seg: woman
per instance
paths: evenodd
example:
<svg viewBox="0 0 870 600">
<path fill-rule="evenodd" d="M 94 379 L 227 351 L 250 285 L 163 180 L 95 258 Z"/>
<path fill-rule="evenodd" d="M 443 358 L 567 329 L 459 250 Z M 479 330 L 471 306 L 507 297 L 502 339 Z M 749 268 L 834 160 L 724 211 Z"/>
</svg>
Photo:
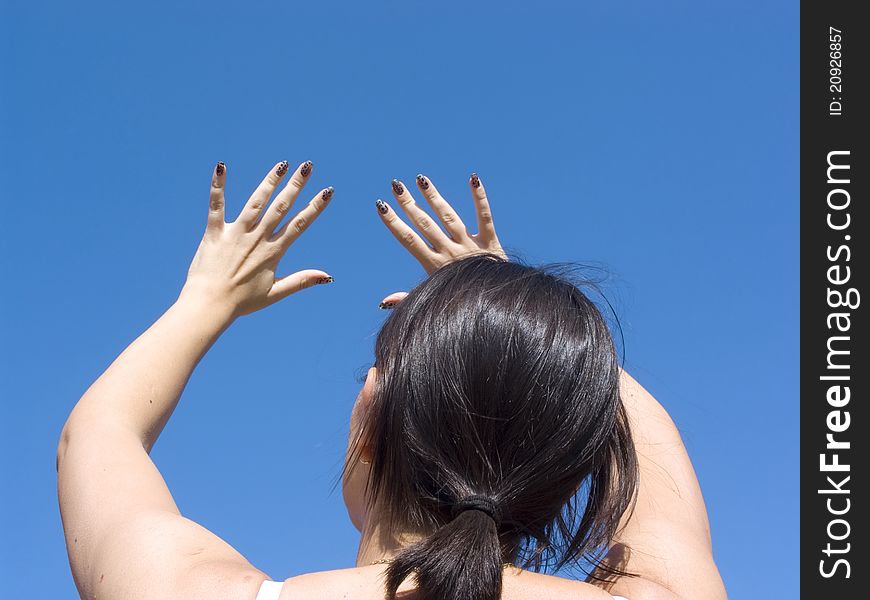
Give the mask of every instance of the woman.
<svg viewBox="0 0 870 600">
<path fill-rule="evenodd" d="M 713 560 L 706 512 L 694 472 L 676 429 L 661 406 L 620 368 L 603 317 L 580 291 L 561 277 L 506 261 L 495 232 L 484 187 L 475 174 L 470 181 L 480 232 L 473 236 L 426 176 L 417 177 L 417 186 L 445 227 L 441 231 L 400 181 L 393 181 L 393 195 L 423 236 L 419 236 L 379 199 L 376 210 L 386 225 L 431 275 L 408 295 L 387 297 L 384 307 L 395 307 L 377 339 L 375 361 L 353 408 L 343 490 L 350 517 L 362 534 L 356 567 L 273 582 L 219 537 L 181 515 L 148 453 L 172 412 L 194 367 L 217 338 L 234 320 L 312 285 L 333 281 L 324 271 L 306 270 L 276 280 L 274 272 L 283 254 L 329 204 L 333 188 L 322 189 L 299 213 L 280 226 L 312 172 L 311 162 L 302 163 L 269 203 L 289 169 L 286 160 L 273 167 L 233 223 L 224 222 L 225 164 L 218 163 L 213 174 L 207 227 L 179 298 L 157 322 L 127 348 L 76 404 L 63 430 L 58 450 L 59 499 L 73 576 L 82 598 L 282 599 L 335 598 L 507 599 L 539 597 L 574 599 L 720 599 L 726 595 Z M 568 580 L 520 568 L 585 559 L 597 565 L 588 582 Z"/>
</svg>

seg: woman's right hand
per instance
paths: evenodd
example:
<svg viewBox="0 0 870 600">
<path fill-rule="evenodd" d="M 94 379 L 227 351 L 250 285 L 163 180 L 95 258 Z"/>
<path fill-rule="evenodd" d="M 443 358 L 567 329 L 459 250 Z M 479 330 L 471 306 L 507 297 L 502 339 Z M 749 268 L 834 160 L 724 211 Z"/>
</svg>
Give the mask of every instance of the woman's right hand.
<svg viewBox="0 0 870 600">
<path fill-rule="evenodd" d="M 419 174 L 416 179 L 417 186 L 444 226 L 444 231 L 416 201 L 401 181 L 393 179 L 392 188 L 394 197 L 420 234 L 406 224 L 388 204 L 380 199 L 376 201 L 376 206 L 383 222 L 404 247 L 415 257 L 429 274 L 449 263 L 472 254 L 491 253 L 507 258 L 497 237 L 485 189 L 477 174 L 472 174 L 469 183 L 475 205 L 479 231 L 475 234 L 470 233 L 456 212 L 440 194 L 429 178 Z"/>
<path fill-rule="evenodd" d="M 227 176 L 226 164 L 218 163 L 213 172 L 208 219 L 206 230 L 189 270 L 181 298 L 193 298 L 219 308 L 232 318 L 258 310 L 312 285 L 334 281 L 329 274 L 317 269 L 307 269 L 282 277 L 275 276 L 278 264 L 291 245 L 324 210 L 333 196 L 333 187 L 322 189 L 294 216 L 282 226 L 281 222 L 289 212 L 304 186 L 308 183 L 313 167 L 311 161 L 304 162 L 292 173 L 286 185 L 278 192 L 278 186 L 289 172 L 288 161 L 282 161 L 272 168 L 251 196 L 235 221 L 225 222 L 224 192 Z M 274 200 L 270 200 L 277 190 Z"/>
</svg>

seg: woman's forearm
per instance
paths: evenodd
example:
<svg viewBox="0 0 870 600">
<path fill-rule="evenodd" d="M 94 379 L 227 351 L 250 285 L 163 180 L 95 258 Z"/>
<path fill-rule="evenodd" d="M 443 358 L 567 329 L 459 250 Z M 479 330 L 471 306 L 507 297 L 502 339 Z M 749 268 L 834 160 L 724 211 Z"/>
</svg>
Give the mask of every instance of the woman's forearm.
<svg viewBox="0 0 870 600">
<path fill-rule="evenodd" d="M 81 429 L 106 425 L 114 428 L 121 427 L 136 435 L 147 450 L 153 445 L 172 413 L 191 374 L 201 358 L 232 321 L 232 309 L 184 294 L 146 331 L 135 340 L 110 366 L 87 391 L 77 404 L 67 422 L 67 428 Z"/>
</svg>

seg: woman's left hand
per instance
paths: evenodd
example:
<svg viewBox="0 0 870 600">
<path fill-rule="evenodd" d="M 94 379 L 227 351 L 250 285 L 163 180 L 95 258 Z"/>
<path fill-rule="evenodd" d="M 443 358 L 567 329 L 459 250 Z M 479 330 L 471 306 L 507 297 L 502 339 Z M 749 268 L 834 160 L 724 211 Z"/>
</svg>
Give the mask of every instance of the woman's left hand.
<svg viewBox="0 0 870 600">
<path fill-rule="evenodd" d="M 319 191 L 310 202 L 284 225 L 278 228 L 284 216 L 288 213 L 312 173 L 312 164 L 309 160 L 300 164 L 270 205 L 270 198 L 288 172 L 288 163 L 284 160 L 273 167 L 248 200 L 237 219 L 229 223 L 225 222 L 224 195 L 227 173 L 224 163 L 218 163 L 213 172 L 207 228 L 190 267 L 180 298 L 193 298 L 213 306 L 217 305 L 232 318 L 259 310 L 311 285 L 332 282 L 333 278 L 321 270 L 303 270 L 284 277 L 275 277 L 278 263 L 290 246 L 325 209 L 334 194 L 332 186 Z"/>
<path fill-rule="evenodd" d="M 472 234 L 466 227 L 452 206 L 443 198 L 429 178 L 421 174 L 416 177 L 417 187 L 444 226 L 443 231 L 427 212 L 419 206 L 403 182 L 394 179 L 392 183 L 393 195 L 407 216 L 422 235 L 418 235 L 387 203 L 380 199 L 376 200 L 376 206 L 382 220 L 394 236 L 420 263 L 429 275 L 449 263 L 473 254 L 488 253 L 507 258 L 496 233 L 486 192 L 477 174 L 472 174 L 469 183 L 477 215 L 478 233 Z"/>
</svg>

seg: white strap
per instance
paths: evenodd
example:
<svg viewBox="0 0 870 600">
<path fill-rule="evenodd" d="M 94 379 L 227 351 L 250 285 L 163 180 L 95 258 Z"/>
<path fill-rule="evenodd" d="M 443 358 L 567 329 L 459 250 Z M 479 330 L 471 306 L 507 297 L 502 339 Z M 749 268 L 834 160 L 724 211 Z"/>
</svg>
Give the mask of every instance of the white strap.
<svg viewBox="0 0 870 600">
<path fill-rule="evenodd" d="M 613 600 L 627 600 L 625 597 L 621 596 L 613 596 Z"/>
<path fill-rule="evenodd" d="M 256 600 L 277 600 L 281 592 L 283 586 L 283 582 L 264 580 L 261 585 Z"/>
</svg>

